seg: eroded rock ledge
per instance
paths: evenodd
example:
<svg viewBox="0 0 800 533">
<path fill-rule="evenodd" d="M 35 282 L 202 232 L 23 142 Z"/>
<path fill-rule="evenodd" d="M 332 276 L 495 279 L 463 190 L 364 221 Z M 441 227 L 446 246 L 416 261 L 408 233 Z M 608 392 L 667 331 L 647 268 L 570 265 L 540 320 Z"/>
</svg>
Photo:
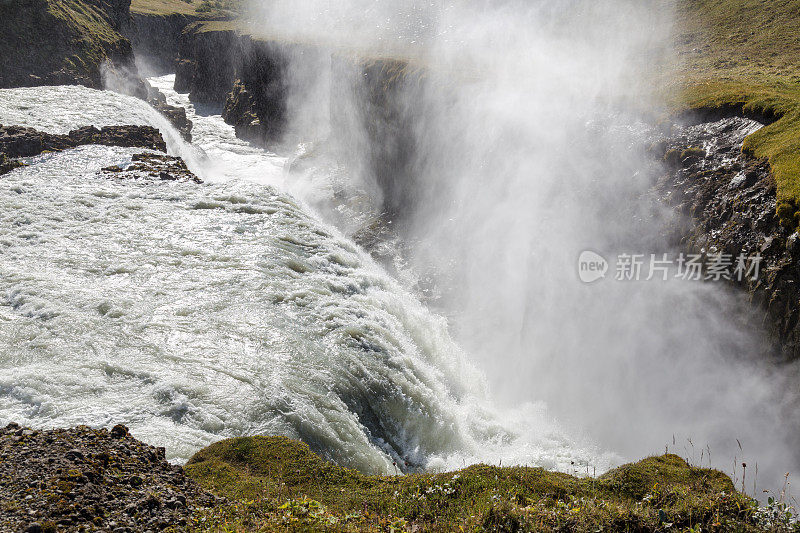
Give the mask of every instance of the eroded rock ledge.
<svg viewBox="0 0 800 533">
<path fill-rule="evenodd" d="M 59 151 L 83 145 L 95 144 L 99 145 L 143 148 L 166 152 L 166 145 L 159 131 L 155 128 L 148 126 L 123 125 L 119 126 L 107 126 L 99 129 L 93 126 L 88 126 L 73 130 L 65 135 L 42 132 L 35 129 L 21 126 L 4 126 L 0 123 L 0 175 L 23 165 L 17 158 L 30 157 L 49 151 Z"/>
<path fill-rule="evenodd" d="M 93 126 L 88 126 L 71 131 L 66 135 L 52 134 L 21 126 L 0 126 L 0 175 L 26 164 L 15 158 L 35 156 L 42 153 L 63 150 L 89 144 L 149 149 L 166 153 L 166 145 L 158 130 L 149 126 L 109 126 L 99 129 Z M 187 181 L 202 183 L 200 179 L 189 170 L 185 162 L 179 157 L 148 152 L 133 155 L 130 164 L 103 168 L 102 172 L 108 176 L 130 179 L 145 179 L 167 181 Z"/>
<path fill-rule="evenodd" d="M 106 126 L 99 129 L 93 126 L 87 126 L 71 131 L 65 135 L 42 132 L 35 129 L 21 126 L 6 126 L 0 125 L 0 151 L 9 157 L 13 158 L 34 156 L 46 151 L 58 151 L 83 145 L 92 144 L 110 146 L 135 147 L 151 149 L 166 152 L 166 144 L 158 130 L 150 126 L 127 125 L 113 126 Z"/>
<path fill-rule="evenodd" d="M 105 167 L 101 170 L 106 175 L 120 178 L 133 179 L 145 179 L 167 181 L 190 181 L 196 183 L 204 183 L 196 175 L 191 172 L 181 158 L 167 155 L 148 153 L 140 153 L 132 156 L 130 165 Z"/>
</svg>

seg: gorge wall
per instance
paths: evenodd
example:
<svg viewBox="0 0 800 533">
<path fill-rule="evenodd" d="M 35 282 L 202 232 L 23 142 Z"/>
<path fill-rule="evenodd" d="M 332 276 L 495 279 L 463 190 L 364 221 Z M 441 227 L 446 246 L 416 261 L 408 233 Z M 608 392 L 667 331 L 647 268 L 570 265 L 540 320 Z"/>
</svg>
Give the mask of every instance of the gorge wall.
<svg viewBox="0 0 800 533">
<path fill-rule="evenodd" d="M 734 266 L 739 255 L 762 257 L 758 273 L 730 278 L 731 285 L 745 292 L 759 316 L 770 343 L 769 352 L 780 362 L 800 357 L 800 330 L 798 326 L 800 295 L 800 248 L 797 244 L 798 234 L 781 224 L 776 208 L 777 203 L 776 184 L 768 162 L 756 158 L 741 149 L 744 138 L 765 123 L 773 121 L 774 117 L 759 116 L 748 119 L 736 110 L 718 111 L 714 113 L 698 112 L 693 121 L 679 127 L 655 145 L 656 156 L 664 161 L 664 170 L 653 190 L 664 203 L 674 208 L 674 216 L 668 230 L 668 238 L 672 244 L 690 253 L 712 256 L 722 253 Z"/>
<path fill-rule="evenodd" d="M 18 2 L 0 2 L 0 28 L 3 38 L 0 42 L 0 55 L 3 59 L 0 69 L 0 87 L 79 84 L 102 89 L 104 75 L 112 75 L 125 79 L 131 93 L 146 94 L 146 89 L 137 75 L 131 44 L 121 33 L 130 16 L 130 0 L 22 0 Z M 48 39 L 41 39 L 41 35 L 47 35 Z"/>
<path fill-rule="evenodd" d="M 260 146 L 278 143 L 291 128 L 290 117 L 297 102 L 311 97 L 306 93 L 318 83 L 330 83 L 329 100 L 325 105 L 329 122 L 328 145 L 344 159 L 366 160 L 365 179 L 377 183 L 382 197 L 380 210 L 393 218 L 399 217 L 413 205 L 414 173 L 411 167 L 416 139 L 413 130 L 424 119 L 420 106 L 408 105 L 422 92 L 427 81 L 424 70 L 403 59 L 366 57 L 352 52 L 332 51 L 319 45 L 284 41 L 251 35 L 236 28 L 233 22 L 198 22 L 185 27 L 180 39 L 175 84 L 176 90 L 190 93 L 191 101 L 221 106 L 223 119 L 235 127 L 237 136 Z M 346 151 L 354 148 L 354 144 L 340 143 L 333 147 L 337 139 L 350 139 L 366 136 L 366 142 L 356 143 L 360 157 L 348 159 Z"/>
</svg>

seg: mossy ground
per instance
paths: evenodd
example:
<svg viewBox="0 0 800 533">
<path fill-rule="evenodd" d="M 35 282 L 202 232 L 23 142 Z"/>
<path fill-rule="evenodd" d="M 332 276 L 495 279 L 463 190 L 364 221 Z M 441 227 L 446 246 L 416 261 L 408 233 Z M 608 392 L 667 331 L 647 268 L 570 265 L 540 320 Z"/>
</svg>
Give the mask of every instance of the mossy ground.
<svg viewBox="0 0 800 533">
<path fill-rule="evenodd" d="M 778 212 L 784 224 L 794 229 L 800 222 L 798 211 L 800 204 L 800 37 L 800 0 L 679 0 L 677 4 L 676 44 L 680 62 L 678 84 L 670 87 L 675 109 L 740 109 L 757 116 L 773 117 L 778 120 L 748 137 L 743 149 L 754 157 L 768 160 L 777 183 L 778 199 Z"/>
<path fill-rule="evenodd" d="M 206 489 L 228 499 L 228 504 L 196 516 L 193 527 L 197 531 L 273 531 L 277 530 L 396 531 L 412 530 L 437 531 L 660 531 L 671 530 L 718 531 L 755 531 L 756 502 L 736 491 L 730 479 L 719 471 L 692 467 L 676 455 L 665 455 L 626 465 L 597 478 L 581 478 L 537 468 L 476 465 L 450 473 L 370 476 L 323 461 L 302 443 L 282 437 L 246 437 L 221 441 L 199 452 L 186 464 L 185 471 Z"/>
</svg>

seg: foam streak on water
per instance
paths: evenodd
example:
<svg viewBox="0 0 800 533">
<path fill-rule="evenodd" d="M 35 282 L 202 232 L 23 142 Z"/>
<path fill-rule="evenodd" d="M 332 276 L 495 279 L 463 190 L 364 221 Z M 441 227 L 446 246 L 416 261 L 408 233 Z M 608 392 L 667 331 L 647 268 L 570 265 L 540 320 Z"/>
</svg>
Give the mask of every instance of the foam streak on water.
<svg viewBox="0 0 800 533">
<path fill-rule="evenodd" d="M 368 471 L 389 471 L 394 458 L 422 467 L 454 467 L 479 460 L 525 463 L 567 469 L 572 461 L 606 467 L 609 460 L 563 433 L 540 406 L 524 406 L 510 420 L 497 418 L 485 397 L 483 382 L 450 338 L 444 320 L 432 314 L 373 263 L 368 256 L 292 198 L 266 183 L 280 183 L 282 159 L 239 142 L 218 116 L 195 116 L 196 142 L 215 164 L 201 169 L 201 157 L 188 157 L 189 165 L 209 180 L 204 184 L 118 180 L 99 174 L 100 167 L 127 162 L 137 150 L 92 146 L 29 158 L 30 166 L 12 171 L 0 181 L 0 423 L 14 421 L 37 427 L 128 424 L 135 436 L 166 448 L 171 459 L 184 460 L 200 447 L 226 436 L 276 433 L 302 438 L 326 456 Z M 19 123 L 55 132 L 89 124 L 148 123 L 161 128 L 173 153 L 192 156 L 199 148 L 184 144 L 166 122 L 143 102 L 116 94 L 76 87 L 0 90 L 0 123 Z"/>
</svg>

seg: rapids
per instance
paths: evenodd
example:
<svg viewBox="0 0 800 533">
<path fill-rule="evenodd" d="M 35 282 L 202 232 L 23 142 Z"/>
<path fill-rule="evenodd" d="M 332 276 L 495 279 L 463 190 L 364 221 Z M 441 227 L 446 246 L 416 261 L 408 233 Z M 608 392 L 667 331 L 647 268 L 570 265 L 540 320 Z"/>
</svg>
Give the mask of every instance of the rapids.
<svg viewBox="0 0 800 533">
<path fill-rule="evenodd" d="M 198 113 L 184 96 L 173 93 L 170 76 L 152 80 L 174 103 L 186 105 L 194 125 L 192 145 L 185 143 L 163 117 L 137 98 L 79 87 L 48 87 L 0 90 L 0 121 L 61 133 L 83 125 L 150 124 L 161 129 L 171 153 L 182 156 L 205 184 L 126 181 L 99 175 L 100 167 L 125 163 L 139 150 L 91 146 L 26 159 L 29 166 L 12 171 L 0 180 L 0 424 L 12 421 L 35 427 L 128 425 L 135 437 L 166 448 L 168 458 L 181 463 L 201 447 L 224 437 L 255 434 L 281 434 L 301 438 L 326 457 L 369 472 L 393 472 L 392 461 L 403 469 L 452 468 L 476 461 L 531 464 L 568 471 L 602 471 L 620 459 L 561 429 L 541 404 L 528 404 L 502 416 L 493 411 L 482 377 L 450 337 L 446 320 L 432 313 L 365 253 L 283 189 L 284 158 L 246 145 L 212 109 Z"/>
</svg>

